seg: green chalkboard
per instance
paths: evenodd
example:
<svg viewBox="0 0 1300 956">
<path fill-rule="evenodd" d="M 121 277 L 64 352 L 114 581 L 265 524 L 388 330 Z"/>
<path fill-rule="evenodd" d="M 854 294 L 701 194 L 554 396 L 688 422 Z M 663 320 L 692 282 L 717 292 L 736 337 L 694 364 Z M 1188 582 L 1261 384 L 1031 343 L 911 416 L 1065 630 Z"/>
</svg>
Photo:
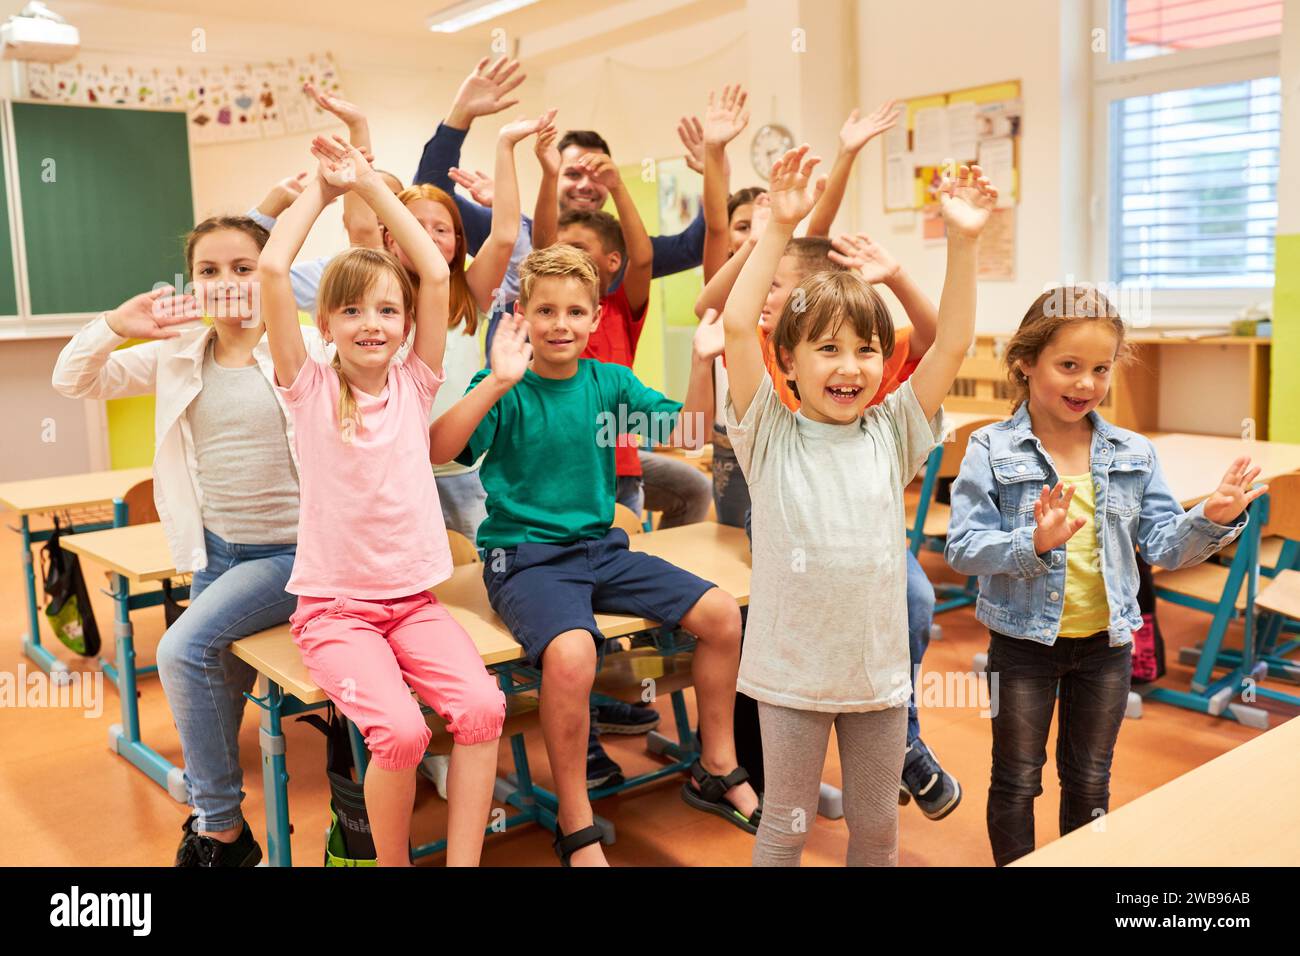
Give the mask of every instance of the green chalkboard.
<svg viewBox="0 0 1300 956">
<path fill-rule="evenodd" d="M 194 225 L 186 117 L 184 113 L 25 103 L 13 103 L 13 128 L 30 309 L 33 315 L 92 313 L 113 307 L 160 282 L 173 283 L 185 271 L 181 239 Z"/>
<path fill-rule="evenodd" d="M 15 277 L 16 273 L 9 224 L 8 186 L 4 176 L 0 174 L 0 316 L 16 316 L 18 312 L 17 289 Z"/>
</svg>

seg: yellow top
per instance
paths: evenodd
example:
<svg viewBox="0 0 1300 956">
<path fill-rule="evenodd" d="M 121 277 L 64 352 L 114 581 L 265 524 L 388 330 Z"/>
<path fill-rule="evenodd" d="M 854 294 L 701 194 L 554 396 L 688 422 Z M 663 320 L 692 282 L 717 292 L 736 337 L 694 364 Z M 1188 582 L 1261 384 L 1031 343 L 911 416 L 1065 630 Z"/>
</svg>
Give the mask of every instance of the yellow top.
<svg viewBox="0 0 1300 956">
<path fill-rule="evenodd" d="M 1064 604 L 1057 636 L 1066 638 L 1090 636 L 1109 627 L 1109 609 L 1101 567 L 1101 557 L 1097 547 L 1094 488 L 1090 474 L 1069 476 L 1062 475 L 1061 480 L 1075 489 L 1068 510 L 1069 519 L 1082 519 L 1086 522 L 1067 542 Z"/>
</svg>

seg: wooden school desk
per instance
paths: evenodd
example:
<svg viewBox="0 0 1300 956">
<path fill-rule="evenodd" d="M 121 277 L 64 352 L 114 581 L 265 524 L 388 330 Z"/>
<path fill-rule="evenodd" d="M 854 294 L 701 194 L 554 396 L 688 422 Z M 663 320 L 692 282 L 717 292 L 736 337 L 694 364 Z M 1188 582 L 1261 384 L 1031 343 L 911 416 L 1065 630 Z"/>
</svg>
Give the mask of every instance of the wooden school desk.
<svg viewBox="0 0 1300 956">
<path fill-rule="evenodd" d="M 1294 718 L 1166 784 L 1014 862 L 1012 866 L 1295 866 L 1300 859 L 1300 805 L 1292 798 L 1300 789 L 1300 718 Z M 1243 801 L 1230 798 L 1255 784 L 1267 781 L 1268 790 L 1281 798 L 1270 802 L 1269 812 L 1252 812 Z"/>
<path fill-rule="evenodd" d="M 1258 584 L 1260 533 L 1268 507 L 1268 495 L 1255 501 L 1248 510 L 1250 522 L 1240 538 L 1193 676 L 1190 692 L 1147 684 L 1138 691 L 1143 697 L 1230 719 L 1263 729 L 1268 727 L 1268 712 L 1233 699 L 1258 680 L 1255 641 L 1254 599 Z M 1300 471 L 1300 445 L 1180 433 L 1151 435 L 1164 476 L 1175 498 L 1187 509 L 1214 493 L 1228 466 L 1237 457 L 1246 454 L 1261 471 L 1257 481 L 1263 484 L 1282 474 Z M 1244 580 L 1246 584 L 1243 651 L 1241 657 L 1225 676 L 1211 682 L 1212 670 L 1218 658 Z M 1161 590 L 1158 576 L 1155 590 L 1161 598 L 1187 604 L 1171 592 Z"/>
<path fill-rule="evenodd" d="M 156 593 L 140 594 L 146 585 L 177 576 L 161 523 L 154 522 L 113 528 L 69 536 L 63 542 L 64 546 L 87 561 L 102 565 L 112 573 L 112 592 L 115 608 L 116 671 L 122 722 L 110 726 L 109 747 L 143 772 L 179 802 L 188 802 L 188 795 L 182 768 L 176 767 L 140 739 L 133 628 L 129 612 L 140 607 L 157 605 L 159 597 Z"/>
<path fill-rule="evenodd" d="M 260 738 L 266 806 L 268 866 L 291 866 L 283 718 L 325 705 L 327 698 L 310 676 L 293 641 L 287 624 L 235 642 L 231 651 L 259 672 L 257 692 L 249 698 L 262 709 Z M 522 649 L 489 606 L 480 563 L 456 567 L 451 578 L 434 589 L 436 596 L 471 636 L 485 664 L 492 668 L 509 700 L 537 690 L 541 675 L 522 660 Z M 748 603 L 750 570 L 748 543 L 742 529 L 705 522 L 630 537 L 630 549 L 655 555 L 707 579 L 734 596 L 741 605 Z M 496 783 L 495 799 L 519 810 L 503 821 L 506 829 L 532 821 L 555 830 L 556 796 L 533 784 L 521 729 L 512 730 L 508 721 L 505 735 L 510 739 L 516 773 Z M 696 747 L 681 689 L 688 684 L 664 678 L 663 688 L 671 691 L 678 741 L 651 734 L 648 749 L 670 758 L 670 764 L 615 786 L 589 791 L 593 800 L 685 771 L 695 759 Z M 597 614 L 596 619 L 610 651 L 600 665 L 602 674 L 620 653 L 613 649 L 613 639 L 660 631 L 658 622 L 629 615 Z M 682 658 L 692 643 L 661 634 L 656 658 L 664 660 L 664 669 L 687 666 Z M 416 858 L 442 851 L 446 842 L 440 840 L 412 850 Z M 357 733 L 351 727 L 357 766 L 364 772 L 365 751 Z M 613 842 L 613 826 L 597 818 L 608 843 Z"/>
<path fill-rule="evenodd" d="M 20 518 L 20 544 L 27 599 L 28 630 L 23 639 L 23 652 L 49 674 L 57 676 L 67 673 L 67 666 L 41 644 L 32 544 L 49 540 L 50 530 L 31 531 L 30 516 L 100 509 L 110 506 L 136 484 L 151 477 L 152 469 L 145 467 L 42 478 L 0 484 L 0 505 L 13 510 Z M 112 527 L 114 521 L 101 519 L 80 526 L 87 530 Z"/>
</svg>

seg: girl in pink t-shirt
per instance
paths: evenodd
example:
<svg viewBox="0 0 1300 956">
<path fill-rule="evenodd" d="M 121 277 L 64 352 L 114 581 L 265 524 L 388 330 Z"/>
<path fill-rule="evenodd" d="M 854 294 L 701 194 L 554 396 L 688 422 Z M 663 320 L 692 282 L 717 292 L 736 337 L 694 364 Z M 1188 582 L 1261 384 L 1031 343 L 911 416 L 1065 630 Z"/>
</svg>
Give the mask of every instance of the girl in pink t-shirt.
<svg viewBox="0 0 1300 956">
<path fill-rule="evenodd" d="M 448 721 L 454 742 L 449 777 L 447 865 L 477 865 L 491 800 L 506 702 L 468 635 L 428 590 L 451 575 L 452 564 L 428 453 L 428 417 L 442 374 L 449 305 L 449 268 L 434 242 L 355 148 L 336 138 L 317 137 L 311 148 L 320 163 L 318 176 L 280 219 L 259 261 L 262 305 L 277 381 L 294 421 L 301 487 L 298 550 L 287 590 L 299 597 L 291 623 L 294 639 L 314 680 L 363 734 L 372 757 L 365 779 L 366 804 L 379 865 L 407 865 L 415 774 L 431 734 L 407 684 Z M 330 366 L 306 353 L 288 274 L 309 230 L 326 205 L 350 189 L 370 205 L 415 268 L 419 290 L 396 258 L 387 252 L 356 247 L 334 258 L 324 272 L 317 300 L 317 321 L 324 339 L 337 347 Z M 404 360 L 393 360 L 414 324 L 413 345 Z"/>
</svg>

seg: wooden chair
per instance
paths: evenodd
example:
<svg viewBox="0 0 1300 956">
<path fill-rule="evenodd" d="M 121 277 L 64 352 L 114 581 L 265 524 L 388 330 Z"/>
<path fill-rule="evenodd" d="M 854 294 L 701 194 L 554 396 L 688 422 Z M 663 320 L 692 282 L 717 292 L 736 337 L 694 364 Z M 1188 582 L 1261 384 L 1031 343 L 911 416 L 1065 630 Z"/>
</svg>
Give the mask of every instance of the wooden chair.
<svg viewBox="0 0 1300 956">
<path fill-rule="evenodd" d="M 454 567 L 481 562 L 481 558 L 475 545 L 466 536 L 454 530 L 447 529 L 446 533 Z"/>
<path fill-rule="evenodd" d="M 919 556 L 922 547 L 927 545 L 935 550 L 942 550 L 947 535 L 951 509 L 949 505 L 934 501 L 935 489 L 940 478 L 956 478 L 971 435 L 974 431 L 1001 419 L 990 416 L 976 418 L 966 422 L 947 434 L 944 441 L 931 452 L 924 473 L 919 501 L 916 507 L 908 510 L 906 516 L 909 544 L 913 554 Z M 964 586 L 946 584 L 936 585 L 936 596 L 940 598 L 935 608 L 934 614 L 973 604 L 977 598 L 976 577 L 971 575 Z"/>
<path fill-rule="evenodd" d="M 1300 631 L 1300 603 L 1294 599 L 1300 592 L 1300 475 L 1293 474 L 1271 479 L 1269 494 L 1257 504 L 1255 512 L 1262 521 L 1255 569 L 1235 546 L 1231 564 L 1208 562 L 1177 570 L 1156 570 L 1154 575 L 1157 597 L 1215 615 L 1208 636 L 1200 647 L 1185 647 L 1180 653 L 1179 662 L 1197 666 L 1192 689 L 1203 690 L 1213 667 L 1242 668 L 1249 673 L 1300 681 L 1300 663 L 1285 656 L 1300 648 L 1300 640 L 1277 644 L 1285 633 Z M 1242 650 L 1221 648 L 1228 621 L 1245 618 L 1253 637 Z M 1250 601 L 1251 573 L 1266 574 L 1260 565 L 1271 560 L 1272 578 L 1258 577 L 1259 582 L 1269 581 Z M 1257 687 L 1256 694 L 1300 706 L 1300 698 Z M 1214 655 L 1211 663 L 1203 659 L 1207 651 Z"/>
<path fill-rule="evenodd" d="M 616 503 L 613 526 L 622 529 L 631 535 L 644 533 L 645 530 L 641 520 L 631 509 L 620 503 Z"/>
</svg>

